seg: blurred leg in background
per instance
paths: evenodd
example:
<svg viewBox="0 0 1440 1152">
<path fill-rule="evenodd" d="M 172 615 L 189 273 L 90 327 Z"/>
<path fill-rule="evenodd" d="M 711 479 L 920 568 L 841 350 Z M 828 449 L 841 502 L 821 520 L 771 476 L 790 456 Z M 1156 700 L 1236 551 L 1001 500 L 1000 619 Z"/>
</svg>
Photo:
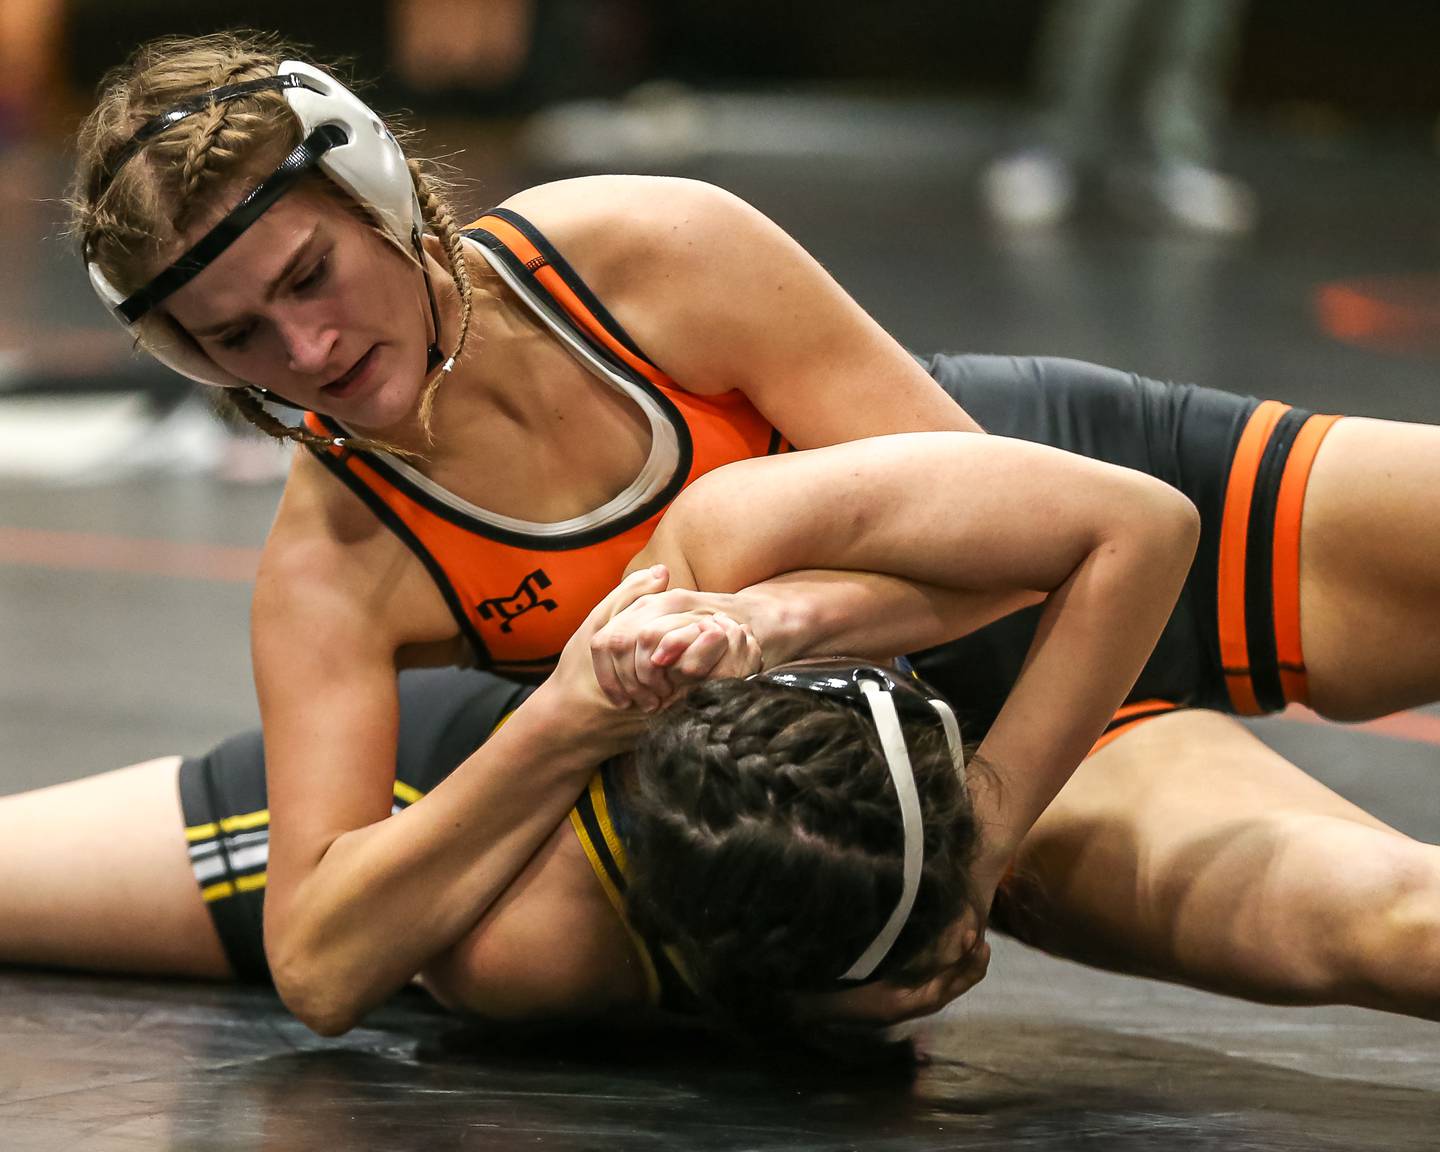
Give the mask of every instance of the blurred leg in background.
<svg viewBox="0 0 1440 1152">
<path fill-rule="evenodd" d="M 1226 85 L 1236 53 L 1246 0 L 1184 0 L 1168 4 L 1141 97 L 1141 123 L 1156 164 L 1154 175 L 1157 202 L 1175 222 L 1202 231 L 1225 233 L 1247 232 L 1254 224 L 1255 206 L 1253 193 L 1237 179 L 1219 172 L 1216 158 L 1227 109 Z"/>
<path fill-rule="evenodd" d="M 1113 192 L 1124 207 L 1143 206 L 1180 226 L 1216 233 L 1242 233 L 1254 224 L 1253 196 L 1239 182 L 1216 171 L 1214 161 L 1226 109 L 1225 86 L 1234 54 L 1246 0 L 1057 0 L 1046 19 L 1036 56 L 1036 85 L 1044 107 L 1041 126 L 1030 145 L 993 162 L 982 177 L 982 194 L 995 218 L 1020 227 L 1060 223 L 1074 210 L 1083 181 L 1104 171 Z M 1126 139 L 1138 126 L 1144 146 L 1141 157 L 1130 156 Z"/>
</svg>

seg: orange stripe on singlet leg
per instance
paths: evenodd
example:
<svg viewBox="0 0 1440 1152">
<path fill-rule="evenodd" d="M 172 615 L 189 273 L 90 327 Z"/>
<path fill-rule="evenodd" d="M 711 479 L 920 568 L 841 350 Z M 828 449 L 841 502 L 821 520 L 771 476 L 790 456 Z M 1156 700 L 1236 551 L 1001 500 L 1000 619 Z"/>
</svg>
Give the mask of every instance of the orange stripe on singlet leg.
<svg viewBox="0 0 1440 1152">
<path fill-rule="evenodd" d="M 1152 699 L 1124 705 L 1115 713 L 1106 730 L 1091 748 L 1087 756 L 1093 756 L 1111 743 L 1121 735 L 1147 720 L 1170 711 L 1178 710 L 1179 705 L 1171 701 Z"/>
<path fill-rule="evenodd" d="M 1231 465 L 1222 517 L 1218 562 L 1217 613 L 1222 664 L 1232 705 L 1240 715 L 1254 715 L 1261 712 L 1250 677 L 1245 605 L 1246 552 L 1250 511 L 1260 461 L 1277 423 L 1290 406 L 1276 401 L 1264 401 L 1253 412 L 1243 432 Z"/>
<path fill-rule="evenodd" d="M 474 227 L 482 227 L 500 239 L 532 272 L 535 276 L 589 334 L 625 363 L 654 385 L 670 385 L 672 381 L 656 368 L 627 349 L 591 312 L 529 239 L 517 228 L 498 217 L 484 217 Z"/>
<path fill-rule="evenodd" d="M 1304 498 L 1312 467 L 1322 441 L 1341 416 L 1317 415 L 1307 420 L 1296 436 L 1278 489 L 1272 567 L 1274 614 L 1279 675 L 1285 699 L 1289 703 L 1308 703 L 1308 684 L 1301 639 L 1300 602 L 1300 539 Z"/>
</svg>

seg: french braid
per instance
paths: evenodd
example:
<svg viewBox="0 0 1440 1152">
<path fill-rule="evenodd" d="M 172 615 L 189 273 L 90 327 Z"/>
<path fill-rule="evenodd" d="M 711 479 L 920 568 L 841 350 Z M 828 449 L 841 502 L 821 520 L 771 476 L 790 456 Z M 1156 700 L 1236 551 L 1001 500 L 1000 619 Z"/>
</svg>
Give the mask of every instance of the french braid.
<svg viewBox="0 0 1440 1152">
<path fill-rule="evenodd" d="M 895 791 L 872 721 L 852 707 L 780 686 L 752 681 L 723 681 L 701 686 L 655 720 L 634 757 L 634 783 L 626 794 L 631 875 L 626 897 L 628 914 L 640 932 L 676 947 L 712 1005 L 742 1025 L 769 1029 L 786 1023 L 789 994 L 828 986 L 855 961 L 892 912 L 903 886 L 903 829 Z M 906 722 L 906 736 L 924 811 L 925 864 L 914 910 L 877 974 L 896 979 L 920 978 L 937 935 L 974 902 L 965 870 L 978 845 L 977 825 L 941 732 Z"/>
<path fill-rule="evenodd" d="M 292 425 L 280 420 L 267 409 L 254 390 L 247 388 L 224 388 L 215 396 L 214 403 L 221 414 L 237 416 L 270 438 L 295 443 L 322 450 L 338 447 L 371 451 L 382 451 L 410 457 L 414 454 L 383 442 L 355 436 L 333 437 L 315 434 L 302 424 Z"/>
<path fill-rule="evenodd" d="M 464 253 L 464 238 L 454 220 L 447 202 L 419 161 L 410 160 L 408 164 L 426 226 L 444 243 L 451 273 L 461 300 L 462 309 L 459 336 L 452 357 L 457 362 L 465 352 L 473 310 L 474 291 Z M 421 396 L 418 414 L 422 427 L 429 433 L 435 395 L 447 372 L 436 372 Z"/>
</svg>

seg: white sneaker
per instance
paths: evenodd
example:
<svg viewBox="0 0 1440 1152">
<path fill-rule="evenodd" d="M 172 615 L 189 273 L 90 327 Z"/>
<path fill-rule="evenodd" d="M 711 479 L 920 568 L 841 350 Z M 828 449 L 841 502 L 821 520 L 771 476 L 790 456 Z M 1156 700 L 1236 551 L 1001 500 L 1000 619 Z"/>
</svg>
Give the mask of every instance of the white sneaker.
<svg viewBox="0 0 1440 1152">
<path fill-rule="evenodd" d="M 1195 164 L 1180 162 L 1163 164 L 1155 177 L 1154 186 L 1158 205 L 1170 221 L 1192 230 L 1220 235 L 1242 235 L 1254 229 L 1258 213 L 1257 200 L 1252 190 L 1238 179 Z"/>
<path fill-rule="evenodd" d="M 1072 167 L 1049 151 L 1032 150 L 1003 157 L 992 162 L 980 176 L 981 195 L 987 209 L 995 219 L 1007 225 L 1019 227 L 1043 227 L 1057 224 L 1071 212 L 1076 198 L 1076 180 Z"/>
</svg>

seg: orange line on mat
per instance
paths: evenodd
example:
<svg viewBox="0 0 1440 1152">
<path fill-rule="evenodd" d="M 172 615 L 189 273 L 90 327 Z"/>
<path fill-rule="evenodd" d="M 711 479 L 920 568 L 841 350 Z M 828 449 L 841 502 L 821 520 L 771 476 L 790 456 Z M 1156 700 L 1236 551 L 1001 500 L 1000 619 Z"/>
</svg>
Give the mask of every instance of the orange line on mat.
<svg viewBox="0 0 1440 1152">
<path fill-rule="evenodd" d="M 1344 726 L 1354 730 L 1377 734 L 1396 739 L 1440 745 L 1440 716 L 1424 712 L 1410 711 L 1395 714 L 1370 721 Z M 1332 722 L 1303 707 L 1293 705 L 1283 713 L 1283 720 L 1325 726 L 1335 726 Z"/>
<path fill-rule="evenodd" d="M 91 571 L 118 572 L 226 582 L 251 582 L 254 578 L 261 550 L 255 548 L 136 538 L 102 534 L 0 527 L 0 565 Z"/>
</svg>

